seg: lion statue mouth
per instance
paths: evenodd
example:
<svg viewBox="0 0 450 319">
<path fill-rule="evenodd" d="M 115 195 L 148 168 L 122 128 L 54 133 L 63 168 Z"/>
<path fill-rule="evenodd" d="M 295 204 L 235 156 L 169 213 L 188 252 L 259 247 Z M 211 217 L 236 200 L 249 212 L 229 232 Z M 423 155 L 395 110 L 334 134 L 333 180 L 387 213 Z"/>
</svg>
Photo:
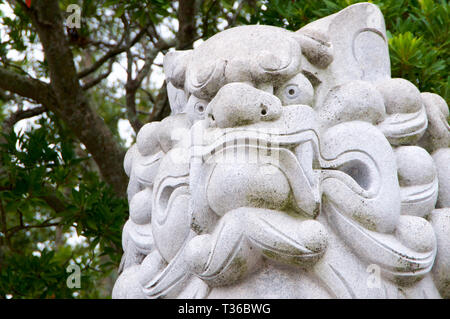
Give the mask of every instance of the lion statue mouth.
<svg viewBox="0 0 450 319">
<path fill-rule="evenodd" d="M 250 125 L 225 129 L 207 128 L 199 133 L 193 127 L 193 141 L 199 134 L 203 140 L 199 145 L 194 143 L 191 153 L 194 161 L 201 163 L 212 171 L 218 165 L 256 165 L 261 168 L 268 168 L 267 174 L 277 170 L 281 171 L 287 179 L 293 194 L 295 204 L 294 208 L 299 212 L 311 217 L 315 217 L 318 211 L 319 196 L 318 181 L 321 174 L 312 167 L 318 163 L 319 150 L 317 121 L 310 107 L 301 105 L 285 106 L 282 115 L 276 122 L 262 122 Z"/>
</svg>

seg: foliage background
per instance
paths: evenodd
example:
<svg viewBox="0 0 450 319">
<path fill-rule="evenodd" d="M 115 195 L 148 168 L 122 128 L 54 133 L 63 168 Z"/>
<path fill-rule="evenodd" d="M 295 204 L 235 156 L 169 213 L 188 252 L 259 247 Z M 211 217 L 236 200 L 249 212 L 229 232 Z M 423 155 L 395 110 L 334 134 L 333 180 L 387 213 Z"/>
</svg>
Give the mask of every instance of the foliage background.
<svg viewBox="0 0 450 319">
<path fill-rule="evenodd" d="M 55 52 L 62 52 L 57 60 L 52 56 L 51 45 L 45 40 L 48 35 L 39 18 L 43 11 L 42 0 L 33 0 L 30 10 L 20 1 L 1 1 L 0 12 L 0 119 L 2 135 L 0 142 L 0 298 L 109 298 L 122 252 L 121 243 L 121 230 L 128 214 L 121 158 L 128 144 L 119 128 L 125 120 L 133 129 L 131 136 L 146 122 L 161 119 L 169 114 L 165 86 L 161 79 L 161 55 L 173 48 L 186 49 L 228 27 L 249 24 L 268 24 L 296 30 L 312 21 L 331 14 L 359 1 L 343 0 L 334 1 L 322 0 L 225 1 L 203 0 L 171 1 L 153 0 L 47 1 L 57 3 L 58 15 L 67 17 L 65 10 L 70 3 L 76 3 L 82 7 L 81 29 L 59 28 L 52 41 L 61 40 Z M 449 3 L 445 0 L 385 0 L 372 2 L 378 5 L 384 14 L 388 33 L 393 77 L 405 78 L 417 85 L 420 90 L 441 94 L 449 104 L 450 76 L 448 70 L 450 56 Z M 66 284 L 68 264 L 78 264 L 81 269 L 81 289 L 69 289 Z M 58 86 L 61 81 L 74 83 L 76 95 L 72 96 Z M 74 66 L 77 73 L 58 72 L 60 60 Z M 95 147 L 110 144 L 112 151 L 97 154 Z M 25 130 L 20 130 L 20 120 L 27 119 L 34 124 Z M 91 110 L 101 118 L 100 122 L 88 122 Z M 103 139 L 94 146 L 88 142 L 100 134 Z M 70 118 L 78 110 L 86 115 Z M 49 24 L 59 25 L 50 17 Z M 71 104 L 75 98 L 81 104 Z M 41 97 L 42 90 L 48 94 Z"/>
</svg>

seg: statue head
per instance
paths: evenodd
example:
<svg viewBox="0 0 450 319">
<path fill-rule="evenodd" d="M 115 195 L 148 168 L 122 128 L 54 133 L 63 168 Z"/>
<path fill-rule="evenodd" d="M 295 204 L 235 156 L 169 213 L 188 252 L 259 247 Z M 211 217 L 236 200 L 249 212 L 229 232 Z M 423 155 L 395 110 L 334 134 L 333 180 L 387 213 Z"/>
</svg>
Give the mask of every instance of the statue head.
<svg viewBox="0 0 450 319">
<path fill-rule="evenodd" d="M 437 187 L 447 187 L 450 178 L 444 164 L 449 155 L 450 138 L 448 125 L 442 124 L 442 113 L 449 110 L 437 96 L 421 93 L 411 82 L 401 79 L 391 79 L 387 41 L 383 15 L 374 4 L 360 3 L 312 23 L 295 32 L 272 26 L 255 25 L 232 28 L 216 34 L 191 50 L 169 52 L 163 60 L 172 115 L 163 121 L 144 125 L 127 157 L 125 166 L 130 178 L 130 220 L 124 230 L 125 256 L 140 254 L 135 264 L 122 274 L 121 282 L 138 282 L 138 292 L 145 297 L 237 297 L 243 290 L 247 297 L 268 297 L 267 288 L 277 279 L 284 288 L 274 296 L 307 297 L 390 297 L 401 286 L 412 298 L 423 289 L 431 293 L 437 292 L 430 276 L 440 244 L 449 240 L 435 235 L 436 222 L 442 229 L 443 218 L 432 218 L 436 204 L 446 205 L 448 196 Z M 375 292 L 364 286 L 367 266 L 375 266 L 381 271 L 383 289 Z M 437 260 L 435 279 L 448 278 L 447 255 Z M 440 148 L 432 157 L 428 152 Z"/>
</svg>

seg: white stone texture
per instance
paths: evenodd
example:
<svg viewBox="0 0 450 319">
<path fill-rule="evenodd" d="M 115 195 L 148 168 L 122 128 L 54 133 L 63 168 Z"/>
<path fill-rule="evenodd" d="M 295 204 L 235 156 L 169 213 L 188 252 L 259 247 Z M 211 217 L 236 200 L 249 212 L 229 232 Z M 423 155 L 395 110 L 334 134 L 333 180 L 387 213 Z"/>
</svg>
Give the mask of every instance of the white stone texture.
<svg viewBox="0 0 450 319">
<path fill-rule="evenodd" d="M 159 122 L 147 123 L 138 134 L 136 142 L 125 155 L 124 168 L 130 179 L 128 189 L 130 216 L 123 229 L 123 257 L 113 294 L 115 298 L 450 298 L 450 135 L 447 103 L 436 94 L 422 93 L 408 80 L 391 78 L 387 40 L 383 16 L 375 4 L 358 3 L 330 16 L 316 21 L 295 32 L 275 27 L 258 25 L 232 28 L 217 34 L 192 50 L 170 52 L 163 58 L 172 115 Z"/>
</svg>

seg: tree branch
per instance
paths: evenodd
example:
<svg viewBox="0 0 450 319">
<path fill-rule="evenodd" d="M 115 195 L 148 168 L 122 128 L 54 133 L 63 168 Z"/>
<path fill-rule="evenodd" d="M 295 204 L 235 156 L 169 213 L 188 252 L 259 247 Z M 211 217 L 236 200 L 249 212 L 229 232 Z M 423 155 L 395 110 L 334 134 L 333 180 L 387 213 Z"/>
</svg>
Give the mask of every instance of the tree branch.
<svg viewBox="0 0 450 319">
<path fill-rule="evenodd" d="M 23 230 L 35 228 L 43 228 L 55 226 L 59 225 L 61 223 L 57 222 L 53 223 L 43 222 L 42 224 L 34 225 L 22 225 L 16 226 L 12 228 L 7 230 L 8 234 L 8 237 L 17 232 Z"/>
<path fill-rule="evenodd" d="M 164 81 L 162 86 L 158 92 L 158 94 L 155 99 L 155 104 L 154 102 L 153 108 L 149 116 L 148 121 L 149 122 L 162 120 L 166 114 L 168 112 L 165 112 L 168 108 L 169 103 L 167 93 L 167 88 L 166 81 Z"/>
<path fill-rule="evenodd" d="M 80 79 L 94 72 L 99 68 L 107 61 L 112 58 L 126 51 L 136 44 L 142 37 L 146 32 L 146 27 L 141 29 L 138 33 L 127 45 L 123 46 L 122 45 L 124 38 L 122 38 L 117 46 L 111 49 L 104 55 L 100 59 L 95 62 L 89 67 L 83 70 L 78 73 L 78 78 Z"/>
<path fill-rule="evenodd" d="M 127 50 L 127 81 L 125 86 L 126 92 L 126 96 L 125 98 L 126 102 L 127 116 L 131 126 L 136 133 L 139 131 L 143 124 L 138 117 L 139 113 L 136 106 L 136 94 L 144 79 L 149 76 L 154 61 L 159 52 L 166 50 L 175 44 L 175 41 L 166 41 L 159 36 L 152 24 L 146 28 L 152 39 L 155 48 L 144 50 L 146 51 L 144 64 L 141 69 L 137 70 L 135 78 L 133 78 L 133 57 L 130 49 Z M 129 42 L 129 24 L 125 16 L 122 16 L 122 20 L 125 28 L 125 41 Z"/>
<path fill-rule="evenodd" d="M 51 194 L 47 194 L 47 195 L 41 197 L 47 204 L 50 207 L 57 213 L 59 213 L 63 212 L 66 208 L 66 207 L 65 203 L 60 200 L 56 195 Z"/>
<path fill-rule="evenodd" d="M 218 2 L 217 0 L 213 0 L 211 4 L 207 10 L 203 15 L 202 24 L 202 30 L 203 28 L 202 35 L 203 37 L 207 36 L 208 32 L 209 22 L 209 15 L 212 9 Z M 202 4 L 203 5 L 207 2 L 203 1 Z"/>
<path fill-rule="evenodd" d="M 130 30 L 128 21 L 125 15 L 121 15 L 121 19 L 125 29 L 125 41 L 128 48 L 126 52 L 127 66 L 127 80 L 125 85 L 126 95 L 125 99 L 126 101 L 127 118 L 135 133 L 137 133 L 143 125 L 139 119 L 136 110 L 136 103 L 135 98 L 138 85 L 137 81 L 133 77 L 133 56 L 131 51 L 130 40 Z"/>
<path fill-rule="evenodd" d="M 179 23 L 179 27 L 177 35 L 177 49 L 191 49 L 192 47 L 193 40 L 196 36 L 196 25 L 195 21 L 196 9 L 196 0 L 180 0 L 177 15 Z"/>
<path fill-rule="evenodd" d="M 4 121 L 3 126 L 3 131 L 5 132 L 9 132 L 15 124 L 19 121 L 23 119 L 29 118 L 44 113 L 47 109 L 43 106 L 25 110 L 20 110 L 16 112 L 13 113 L 9 118 Z"/>
<path fill-rule="evenodd" d="M 51 109 L 55 108 L 57 103 L 56 97 L 55 97 L 49 84 L 33 78 L 27 76 L 21 75 L 17 73 L 2 67 L 0 67 L 0 88 L 17 94 L 23 97 L 29 98 L 35 101 L 40 104 L 46 105 Z"/>
<path fill-rule="evenodd" d="M 1 218 L 2 224 L 1 222 L 2 232 L 5 238 L 5 242 L 7 246 L 11 248 L 11 244 L 9 238 L 7 227 L 6 213 L 3 206 L 3 202 L 1 198 L 0 199 L 0 210 Z"/>
<path fill-rule="evenodd" d="M 43 48 L 46 60 L 48 64 L 49 76 L 51 80 L 50 86 L 58 103 L 55 112 L 69 127 L 86 147 L 98 166 L 104 180 L 111 185 L 118 195 L 126 196 L 127 177 L 122 166 L 124 152 L 103 120 L 92 108 L 80 84 L 73 57 L 63 26 L 63 21 L 58 0 L 34 1 L 30 15 L 32 22 L 36 30 Z M 145 32 L 141 30 L 140 35 Z M 85 72 L 86 75 L 92 72 Z M 95 70 L 95 66 L 91 70 Z"/>
<path fill-rule="evenodd" d="M 114 61 L 110 60 L 109 67 L 108 65 L 108 70 L 104 73 L 98 76 L 98 77 L 87 82 L 82 86 L 83 90 L 87 90 L 95 86 L 105 79 L 111 74 Z"/>
<path fill-rule="evenodd" d="M 226 28 L 227 29 L 232 27 L 236 24 L 237 18 L 240 14 L 245 1 L 243 0 L 239 0 L 237 9 L 231 17 L 227 17 L 227 22 L 228 24 Z"/>
</svg>

